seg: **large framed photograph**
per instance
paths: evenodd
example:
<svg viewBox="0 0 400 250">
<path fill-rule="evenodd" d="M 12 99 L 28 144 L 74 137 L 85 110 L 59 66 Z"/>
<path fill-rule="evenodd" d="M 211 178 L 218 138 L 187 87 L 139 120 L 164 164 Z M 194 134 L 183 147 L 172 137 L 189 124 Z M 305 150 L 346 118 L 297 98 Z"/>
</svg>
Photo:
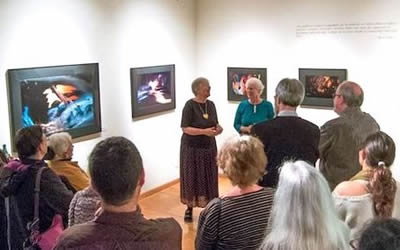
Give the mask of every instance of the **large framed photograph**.
<svg viewBox="0 0 400 250">
<path fill-rule="evenodd" d="M 7 72 L 7 82 L 12 142 L 13 142 L 16 131 L 21 128 L 35 124 L 42 124 L 47 135 L 58 132 L 65 131 L 69 133 L 74 138 L 96 133 L 101 131 L 101 121 L 99 83 L 99 66 L 97 62 L 90 64 L 85 64 L 54 66 L 32 68 L 10 69 Z"/>
<path fill-rule="evenodd" d="M 260 79 L 265 87 L 261 96 L 262 99 L 266 99 L 267 93 L 267 68 L 248 68 L 228 67 L 227 69 L 228 101 L 239 101 L 247 99 L 246 90 L 246 82 L 248 78 L 255 77 Z"/>
<path fill-rule="evenodd" d="M 347 79 L 347 69 L 321 69 L 299 68 L 299 80 L 304 84 L 305 88 L 305 97 L 301 106 L 333 107 L 333 97 L 339 84 Z"/>
<path fill-rule="evenodd" d="M 132 117 L 134 118 L 150 114 L 175 109 L 176 105 L 175 96 L 175 65 L 165 65 L 161 66 L 130 68 L 131 84 L 132 110 Z"/>
</svg>

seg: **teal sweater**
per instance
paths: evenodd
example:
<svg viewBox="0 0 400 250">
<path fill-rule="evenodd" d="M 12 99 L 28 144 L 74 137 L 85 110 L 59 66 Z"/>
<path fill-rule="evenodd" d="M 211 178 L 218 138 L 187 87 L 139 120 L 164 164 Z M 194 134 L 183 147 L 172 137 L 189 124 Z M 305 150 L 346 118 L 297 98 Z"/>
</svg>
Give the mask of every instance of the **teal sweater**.
<svg viewBox="0 0 400 250">
<path fill-rule="evenodd" d="M 268 101 L 264 100 L 260 103 L 256 105 L 251 104 L 248 100 L 243 100 L 239 105 L 235 117 L 234 124 L 234 128 L 240 133 L 240 126 L 247 126 L 256 124 L 266 120 L 270 120 L 274 118 L 274 110 L 272 104 Z M 256 106 L 256 108 L 253 107 Z"/>
</svg>

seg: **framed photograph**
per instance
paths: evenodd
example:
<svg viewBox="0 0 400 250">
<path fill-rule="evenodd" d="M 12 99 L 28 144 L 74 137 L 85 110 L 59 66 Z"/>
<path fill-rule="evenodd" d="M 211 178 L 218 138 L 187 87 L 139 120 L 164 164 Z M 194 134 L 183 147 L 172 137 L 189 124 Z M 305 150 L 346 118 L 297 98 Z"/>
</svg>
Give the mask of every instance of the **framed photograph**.
<svg viewBox="0 0 400 250">
<path fill-rule="evenodd" d="M 299 68 L 299 80 L 304 84 L 305 88 L 305 97 L 303 101 L 302 106 L 310 106 L 329 107 L 333 107 L 333 97 L 339 84 L 347 79 L 347 69 L 321 69 Z"/>
<path fill-rule="evenodd" d="M 158 66 L 134 68 L 130 68 L 131 84 L 132 110 L 132 117 L 134 118 L 150 114 L 175 109 L 176 105 L 175 96 L 175 65 L 164 65 L 162 66 Z"/>
<path fill-rule="evenodd" d="M 99 66 L 97 62 L 90 64 L 82 64 L 31 68 L 11 69 L 7 70 L 7 83 L 11 129 L 11 141 L 13 142 L 16 131 L 21 128 L 35 124 L 42 124 L 47 135 L 57 132 L 66 131 L 74 138 L 96 133 L 101 131 L 101 121 L 99 83 Z"/>
<path fill-rule="evenodd" d="M 227 69 L 228 101 L 241 101 L 248 98 L 247 97 L 245 88 L 247 79 L 254 77 L 260 79 L 265 87 L 261 96 L 262 99 L 266 99 L 267 93 L 267 68 L 246 68 L 228 67 Z"/>
</svg>

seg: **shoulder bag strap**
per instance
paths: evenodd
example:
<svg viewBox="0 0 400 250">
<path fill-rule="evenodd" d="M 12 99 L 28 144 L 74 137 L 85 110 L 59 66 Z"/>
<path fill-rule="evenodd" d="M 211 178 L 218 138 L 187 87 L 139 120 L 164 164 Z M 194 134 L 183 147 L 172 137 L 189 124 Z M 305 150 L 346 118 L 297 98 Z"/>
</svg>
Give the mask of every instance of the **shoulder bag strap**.
<svg viewBox="0 0 400 250">
<path fill-rule="evenodd" d="M 8 249 L 11 250 L 11 230 L 10 221 L 11 223 L 10 216 L 10 208 L 9 197 L 7 197 L 3 200 L 5 200 L 5 205 L 7 221 L 7 237 Z"/>
<path fill-rule="evenodd" d="M 39 207 L 40 189 L 40 185 L 41 175 L 45 167 L 40 167 L 36 175 L 34 193 L 34 220 L 32 220 L 38 223 L 39 223 Z"/>
</svg>

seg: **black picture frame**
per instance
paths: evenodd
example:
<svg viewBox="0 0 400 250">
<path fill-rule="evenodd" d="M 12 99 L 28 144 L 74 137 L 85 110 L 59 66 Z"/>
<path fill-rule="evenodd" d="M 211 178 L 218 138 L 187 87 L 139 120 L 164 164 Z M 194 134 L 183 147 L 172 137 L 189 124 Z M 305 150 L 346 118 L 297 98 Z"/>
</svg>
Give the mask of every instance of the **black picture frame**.
<svg viewBox="0 0 400 250">
<path fill-rule="evenodd" d="M 301 106 L 308 107 L 318 107 L 333 108 L 333 98 L 337 88 L 343 81 L 347 80 L 347 69 L 333 69 L 311 68 L 299 68 L 299 80 L 304 84 L 305 90 L 305 96 Z"/>
<path fill-rule="evenodd" d="M 261 99 L 266 99 L 267 95 L 267 68 L 255 68 L 233 67 L 227 67 L 227 81 L 228 101 L 241 101 L 248 98 L 247 97 L 244 91 L 245 84 L 248 78 L 255 77 L 261 80 L 264 86 L 264 89 L 261 95 Z"/>
<path fill-rule="evenodd" d="M 70 133 L 73 138 L 80 137 L 96 133 L 101 132 L 100 88 L 99 79 L 99 63 L 82 64 L 66 65 L 39 67 L 12 69 L 8 69 L 6 73 L 10 120 L 11 140 L 13 147 L 15 134 L 18 129 L 35 124 L 42 124 L 45 131 L 46 135 L 64 131 Z"/>
<path fill-rule="evenodd" d="M 151 114 L 175 109 L 176 105 L 175 90 L 175 64 L 165 65 L 145 67 L 130 68 L 131 86 L 131 92 L 132 118 L 135 118 Z"/>
</svg>

